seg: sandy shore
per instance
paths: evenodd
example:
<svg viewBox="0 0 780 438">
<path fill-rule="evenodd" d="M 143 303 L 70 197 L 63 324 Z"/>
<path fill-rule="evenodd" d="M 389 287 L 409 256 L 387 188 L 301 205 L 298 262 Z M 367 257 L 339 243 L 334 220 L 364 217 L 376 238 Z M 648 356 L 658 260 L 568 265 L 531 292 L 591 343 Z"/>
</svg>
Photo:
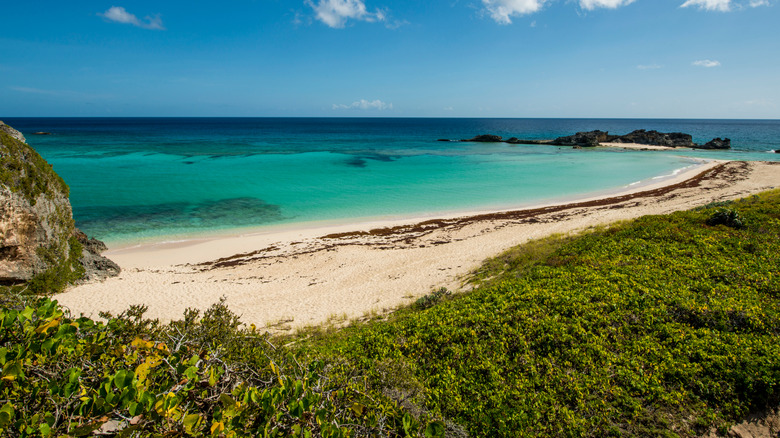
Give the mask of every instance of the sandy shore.
<svg viewBox="0 0 780 438">
<path fill-rule="evenodd" d="M 691 148 L 681 147 L 677 147 L 659 146 L 642 144 L 634 143 L 623 143 L 605 142 L 598 145 L 604 147 L 609 147 L 626 149 L 637 150 L 663 150 L 667 151 L 672 150 L 691 150 Z"/>
<path fill-rule="evenodd" d="M 780 186 L 780 163 L 744 162 L 711 162 L 657 183 L 610 196 L 521 210 L 477 213 L 422 221 L 381 222 L 281 231 L 270 233 L 149 245 L 110 251 L 105 254 L 124 268 L 121 276 L 101 282 L 75 287 L 58 296 L 58 300 L 76 314 L 95 316 L 102 310 L 119 313 L 133 304 L 145 304 L 149 308 L 147 316 L 164 320 L 179 319 L 187 307 L 205 309 L 224 296 L 229 307 L 241 316 L 244 322 L 276 330 L 359 317 L 371 312 L 381 312 L 409 302 L 442 286 L 455 290 L 460 288 L 462 278 L 486 259 L 518 244 L 555 233 L 566 233 L 649 214 L 664 214 L 717 201 L 735 199 Z"/>
</svg>

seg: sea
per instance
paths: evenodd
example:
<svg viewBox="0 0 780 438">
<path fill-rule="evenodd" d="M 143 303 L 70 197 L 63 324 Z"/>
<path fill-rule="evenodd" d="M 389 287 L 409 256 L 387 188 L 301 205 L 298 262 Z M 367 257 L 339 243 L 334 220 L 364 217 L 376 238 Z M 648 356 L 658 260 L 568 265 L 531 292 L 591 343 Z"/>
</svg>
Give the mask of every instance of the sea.
<svg viewBox="0 0 780 438">
<path fill-rule="evenodd" d="M 444 215 L 460 212 L 518 208 L 613 192 L 670 177 L 707 159 L 780 161 L 780 120 L 545 119 L 389 118 L 8 118 L 3 121 L 21 131 L 32 145 L 67 182 L 77 227 L 114 247 L 223 234 L 266 232 L 278 228 Z M 620 135 L 639 129 L 690 133 L 699 144 L 720 136 L 732 139 L 732 150 L 694 150 L 642 151 L 607 148 L 584 148 L 449 141 L 490 134 L 527 139 L 549 139 L 597 129 Z"/>
</svg>

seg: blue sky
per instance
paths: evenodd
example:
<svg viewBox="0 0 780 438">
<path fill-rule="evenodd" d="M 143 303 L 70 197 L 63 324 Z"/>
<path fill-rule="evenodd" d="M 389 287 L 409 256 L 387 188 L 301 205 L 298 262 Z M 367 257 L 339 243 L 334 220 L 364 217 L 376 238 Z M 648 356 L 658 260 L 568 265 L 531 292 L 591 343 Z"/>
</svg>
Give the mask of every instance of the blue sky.
<svg viewBox="0 0 780 438">
<path fill-rule="evenodd" d="M 0 116 L 246 116 L 517 117 L 780 118 L 780 0 L 237 0 L 219 3 L 183 1 L 79 1 L 29 0 L 4 3 L 0 42 Z"/>
</svg>

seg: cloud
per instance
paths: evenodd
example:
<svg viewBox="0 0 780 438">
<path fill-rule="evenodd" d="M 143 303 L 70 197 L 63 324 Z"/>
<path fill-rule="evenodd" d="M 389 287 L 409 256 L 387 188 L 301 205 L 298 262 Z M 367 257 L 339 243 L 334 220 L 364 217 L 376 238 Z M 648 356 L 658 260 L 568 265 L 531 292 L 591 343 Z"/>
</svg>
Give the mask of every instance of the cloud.
<svg viewBox="0 0 780 438">
<path fill-rule="evenodd" d="M 134 26 L 146 29 L 161 30 L 166 30 L 163 26 L 162 21 L 159 15 L 145 17 L 144 21 L 140 20 L 133 14 L 126 11 L 124 7 L 113 6 L 103 13 L 97 13 L 101 16 L 110 21 L 121 23 L 130 24 Z"/>
<path fill-rule="evenodd" d="M 316 18 L 331 28 L 343 28 L 349 19 L 370 22 L 383 22 L 387 20 L 387 12 L 378 8 L 374 13 L 368 11 L 363 0 L 319 0 L 316 4 L 311 0 L 306 0 L 306 4 L 310 6 L 316 13 Z"/>
<path fill-rule="evenodd" d="M 493 20 L 500 24 L 511 24 L 511 17 L 517 15 L 525 15 L 537 12 L 541 9 L 548 0 L 481 0 L 485 8 Z"/>
<path fill-rule="evenodd" d="M 698 6 L 700 9 L 727 12 L 731 10 L 731 0 L 686 0 L 680 7 Z"/>
<path fill-rule="evenodd" d="M 764 6 L 770 6 L 771 2 L 768 0 L 749 0 L 746 5 L 744 1 L 738 2 L 731 0 L 687 0 L 680 6 L 683 7 L 696 6 L 700 9 L 725 12 L 729 12 L 734 8 L 739 10 L 745 8 L 746 6 L 754 8 Z"/>
<path fill-rule="evenodd" d="M 613 9 L 633 3 L 636 0 L 579 0 L 580 6 L 587 10 L 592 10 L 598 8 L 608 8 Z"/>
<path fill-rule="evenodd" d="M 351 104 L 347 105 L 343 104 L 333 104 L 333 109 L 336 110 L 356 109 L 365 110 L 393 110 L 393 103 L 386 103 L 380 100 L 368 101 L 364 99 L 359 100 L 361 101 L 356 101 Z"/>
<path fill-rule="evenodd" d="M 637 67 L 636 68 L 640 70 L 646 70 L 661 69 L 662 67 L 661 65 L 655 64 L 650 64 L 646 65 L 637 65 Z"/>
<path fill-rule="evenodd" d="M 698 60 L 693 62 L 692 65 L 701 67 L 710 68 L 717 67 L 721 65 L 720 61 L 714 60 L 704 59 L 706 60 Z"/>
</svg>

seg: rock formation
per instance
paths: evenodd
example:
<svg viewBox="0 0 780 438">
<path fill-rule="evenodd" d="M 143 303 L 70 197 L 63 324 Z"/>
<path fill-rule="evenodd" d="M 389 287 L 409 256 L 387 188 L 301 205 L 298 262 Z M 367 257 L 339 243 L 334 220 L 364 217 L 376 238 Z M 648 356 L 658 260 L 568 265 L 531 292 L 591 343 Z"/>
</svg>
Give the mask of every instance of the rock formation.
<svg viewBox="0 0 780 438">
<path fill-rule="evenodd" d="M 99 278 L 118 274 L 120 268 L 109 260 L 100 256 L 101 247 L 93 243 L 75 228 L 71 206 L 68 198 L 69 188 L 46 161 L 26 143 L 23 135 L 14 129 L 0 122 L 0 284 L 12 284 L 27 283 L 34 291 L 51 292 L 64 288 L 67 284 L 86 278 Z M 104 259 L 97 263 L 96 258 Z"/>
<path fill-rule="evenodd" d="M 502 142 L 502 137 L 497 135 L 483 134 L 484 135 L 479 135 L 469 139 L 460 140 L 463 142 Z"/>
<path fill-rule="evenodd" d="M 612 141 L 617 136 L 609 136 L 608 132 L 597 130 L 593 131 L 587 132 L 579 132 L 571 136 L 561 137 L 557 138 L 549 143 L 552 145 L 577 146 L 595 147 L 599 145 L 599 143 Z"/>
<path fill-rule="evenodd" d="M 697 147 L 693 140 L 691 135 L 677 132 L 669 133 L 663 133 L 653 130 L 649 131 L 643 130 L 636 130 L 628 134 L 614 138 L 609 142 L 624 143 L 633 143 L 647 145 L 674 147 Z"/>
<path fill-rule="evenodd" d="M 708 142 L 703 145 L 696 146 L 697 148 L 706 149 L 731 149 L 731 140 L 728 138 L 723 139 L 719 138 L 716 138 Z"/>
<path fill-rule="evenodd" d="M 549 145 L 583 147 L 595 147 L 602 143 L 633 143 L 637 144 L 670 147 L 682 147 L 708 149 L 728 149 L 732 146 L 730 139 L 716 138 L 702 145 L 694 143 L 691 135 L 677 132 L 664 133 L 653 130 L 649 131 L 641 129 L 622 136 L 616 135 L 611 135 L 607 132 L 598 130 L 577 133 L 569 136 L 559 137 L 553 140 L 526 140 L 513 137 L 503 141 L 502 137 L 495 135 L 483 134 L 467 140 L 460 140 L 466 142 L 503 142 L 511 144 L 524 144 Z"/>
</svg>

